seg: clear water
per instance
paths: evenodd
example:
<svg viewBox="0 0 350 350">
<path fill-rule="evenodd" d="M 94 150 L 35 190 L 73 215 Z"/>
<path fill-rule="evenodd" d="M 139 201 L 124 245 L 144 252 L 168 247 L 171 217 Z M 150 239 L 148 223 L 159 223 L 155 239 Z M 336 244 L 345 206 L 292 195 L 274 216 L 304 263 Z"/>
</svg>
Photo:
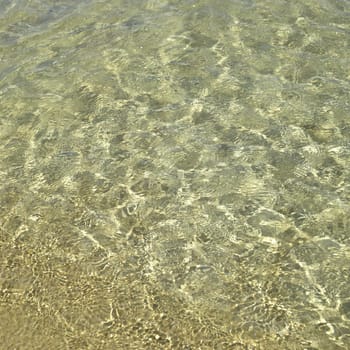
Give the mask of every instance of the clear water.
<svg viewBox="0 0 350 350">
<path fill-rule="evenodd" d="M 350 349 L 350 2 L 346 0 L 198 0 L 100 1 L 0 0 L 0 342 L 3 349 Z"/>
</svg>

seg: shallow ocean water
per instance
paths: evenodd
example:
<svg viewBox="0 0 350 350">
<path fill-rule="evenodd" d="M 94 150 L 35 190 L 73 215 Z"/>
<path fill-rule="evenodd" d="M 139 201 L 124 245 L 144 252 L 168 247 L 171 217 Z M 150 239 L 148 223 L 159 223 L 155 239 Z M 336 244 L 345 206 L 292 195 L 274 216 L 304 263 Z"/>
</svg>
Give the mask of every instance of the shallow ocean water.
<svg viewBox="0 0 350 350">
<path fill-rule="evenodd" d="M 332 350 L 350 348 L 350 4 L 349 0 L 277 0 L 97 1 L 1 0 L 0 5 L 0 263 L 0 341 L 3 349 L 252 349 Z"/>
</svg>

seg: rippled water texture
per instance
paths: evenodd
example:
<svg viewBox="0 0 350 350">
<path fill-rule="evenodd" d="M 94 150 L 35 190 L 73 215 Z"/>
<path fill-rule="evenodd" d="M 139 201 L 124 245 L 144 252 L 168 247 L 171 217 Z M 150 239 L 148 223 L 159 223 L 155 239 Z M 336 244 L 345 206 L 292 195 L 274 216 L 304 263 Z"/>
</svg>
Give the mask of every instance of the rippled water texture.
<svg viewBox="0 0 350 350">
<path fill-rule="evenodd" d="M 96 1 L 0 0 L 0 337 L 1 349 L 192 349 L 335 350 L 350 349 L 350 2 L 346 0 L 202 0 Z"/>
</svg>

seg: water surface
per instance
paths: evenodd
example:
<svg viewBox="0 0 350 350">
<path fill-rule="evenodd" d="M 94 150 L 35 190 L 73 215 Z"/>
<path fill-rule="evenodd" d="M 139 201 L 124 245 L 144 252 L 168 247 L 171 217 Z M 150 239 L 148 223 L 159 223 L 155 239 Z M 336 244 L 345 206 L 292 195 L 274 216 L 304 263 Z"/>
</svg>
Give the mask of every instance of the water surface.
<svg viewBox="0 0 350 350">
<path fill-rule="evenodd" d="M 1 0 L 0 5 L 0 289 L 0 340 L 3 349 L 316 349 L 350 349 L 350 143 L 350 3 L 346 0 L 261 0 L 220 1 L 208 0 L 91 1 Z"/>
</svg>

